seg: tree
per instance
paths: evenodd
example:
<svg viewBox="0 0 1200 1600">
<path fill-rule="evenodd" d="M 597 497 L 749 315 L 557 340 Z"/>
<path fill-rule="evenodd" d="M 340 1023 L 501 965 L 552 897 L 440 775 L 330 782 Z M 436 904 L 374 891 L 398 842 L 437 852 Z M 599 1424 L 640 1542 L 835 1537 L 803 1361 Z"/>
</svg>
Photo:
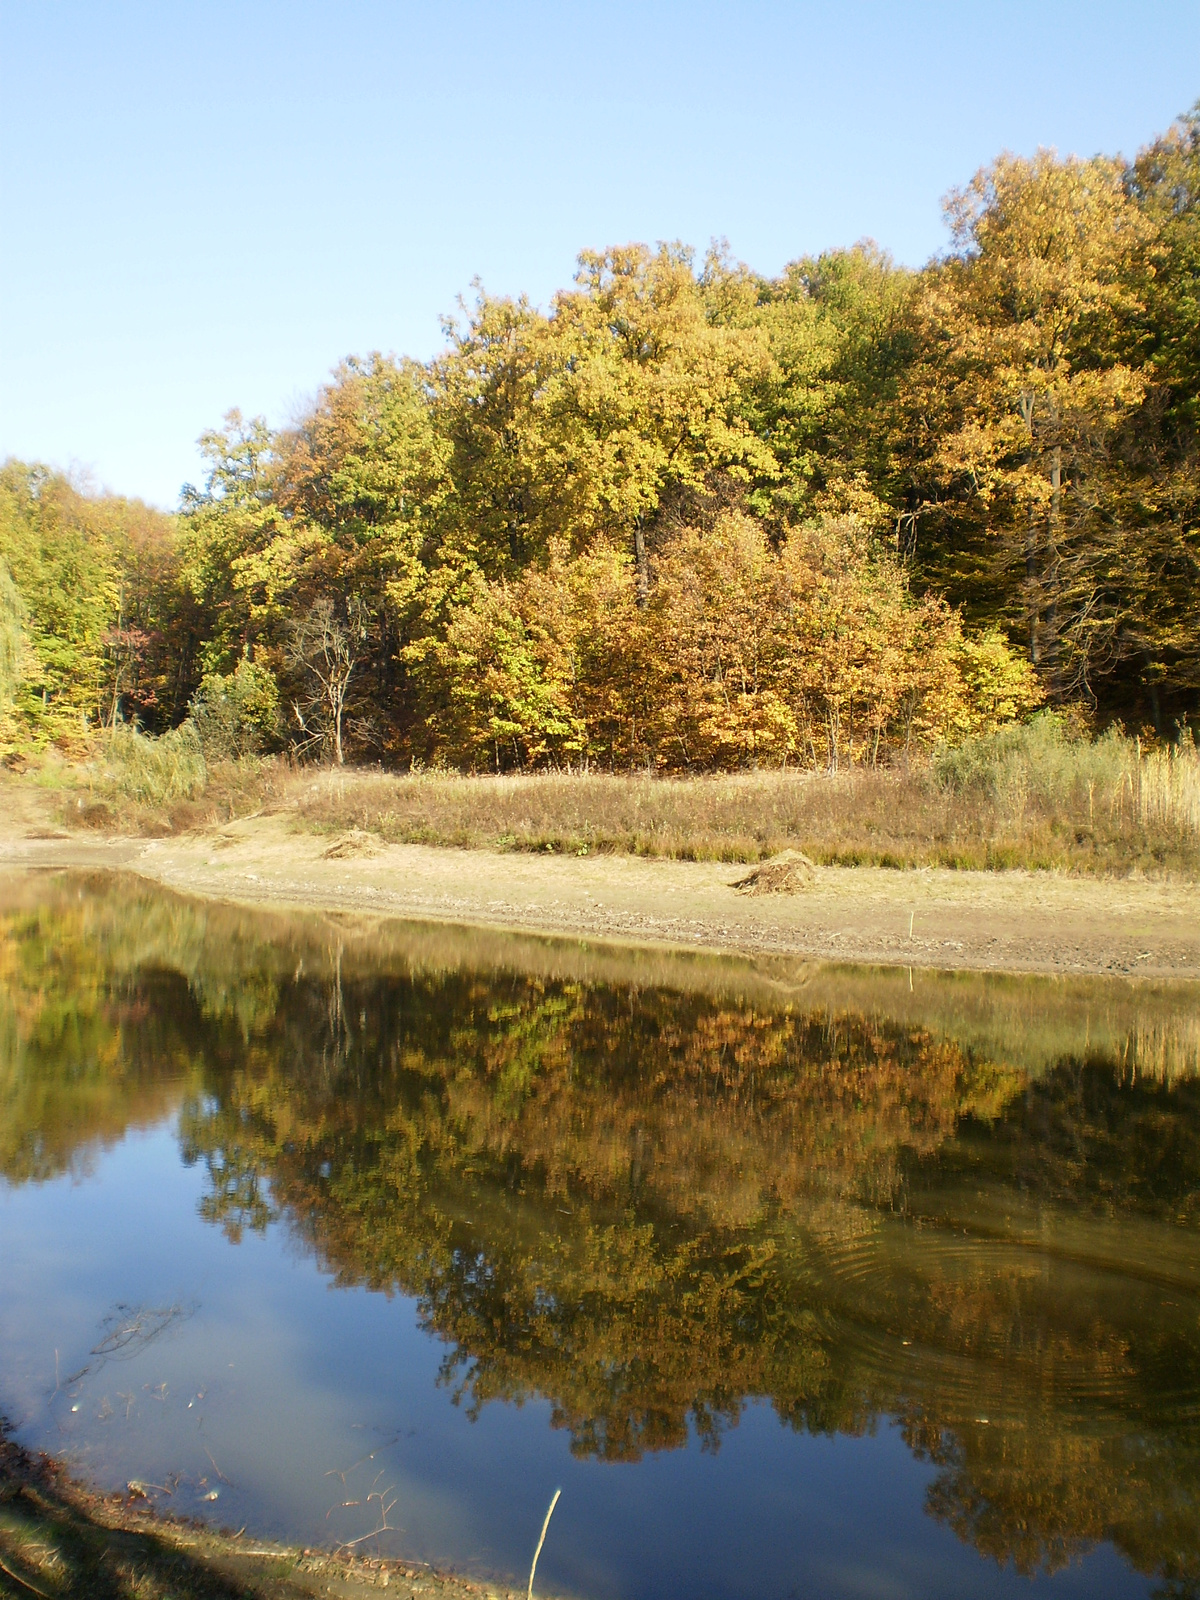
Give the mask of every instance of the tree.
<svg viewBox="0 0 1200 1600">
<path fill-rule="evenodd" d="M 362 601 L 352 595 L 341 609 L 329 595 L 320 595 L 308 611 L 293 623 L 291 635 L 291 660 L 306 680 L 307 692 L 292 702 L 303 743 L 331 752 L 338 767 L 345 764 L 344 722 L 350 685 L 363 658 L 370 627 L 370 615 Z"/>
<path fill-rule="evenodd" d="M 89 727 L 103 726 L 124 714 L 153 726 L 168 726 L 186 709 L 195 633 L 179 579 L 176 521 L 136 501 L 92 493 L 47 468 L 9 460 L 0 471 L 0 555 L 19 596 L 24 622 L 25 648 L 12 725 L 22 738 L 76 744 L 83 740 Z"/>
<path fill-rule="evenodd" d="M 182 492 L 183 523 L 182 552 L 184 578 L 203 609 L 206 634 L 203 663 L 206 672 L 232 671 L 246 649 L 262 637 L 271 639 L 283 620 L 283 598 L 290 584 L 291 567 L 305 543 L 305 529 L 292 527 L 278 500 L 279 461 L 276 437 L 261 417 L 246 421 L 236 408 L 226 414 L 223 428 L 206 431 L 198 443 L 210 466 L 202 490 L 186 484 Z"/>
<path fill-rule="evenodd" d="M 992 584 L 984 604 L 1018 621 L 1055 698 L 1090 688 L 1095 673 L 1120 647 L 1121 606 L 1111 587 L 1112 566 L 1125 533 L 1121 518 L 1122 474 L 1111 444 L 1146 394 L 1146 372 L 1127 359 L 1123 328 L 1142 311 L 1137 276 L 1154 234 L 1126 191 L 1118 162 L 1063 160 L 1044 150 L 1031 161 L 1005 155 L 946 201 L 954 251 L 944 264 L 926 274 L 921 301 L 922 349 L 907 381 L 906 408 L 926 433 L 930 482 L 924 505 L 927 520 L 943 494 L 965 506 L 967 526 L 942 514 L 941 550 L 925 555 L 928 568 L 957 584 Z M 984 543 L 963 537 L 972 520 Z"/>
<path fill-rule="evenodd" d="M 8 717 L 19 685 L 24 662 L 25 646 L 24 622 L 26 610 L 6 565 L 0 561 L 0 727 Z"/>
</svg>

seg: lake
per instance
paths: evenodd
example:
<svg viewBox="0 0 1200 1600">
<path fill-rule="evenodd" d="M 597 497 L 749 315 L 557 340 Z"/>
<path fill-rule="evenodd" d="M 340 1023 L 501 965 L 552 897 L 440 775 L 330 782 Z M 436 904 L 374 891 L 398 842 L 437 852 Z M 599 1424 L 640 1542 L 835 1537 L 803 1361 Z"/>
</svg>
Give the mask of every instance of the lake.
<svg viewBox="0 0 1200 1600">
<path fill-rule="evenodd" d="M 951 975 L 631 950 L 436 926 L 245 910 L 173 896 L 123 876 L 29 873 L 0 881 L 0 1405 L 23 1444 L 51 1451 L 98 1488 L 135 1486 L 164 1509 L 300 1544 L 340 1544 L 523 1583 L 550 1495 L 563 1489 L 538 1567 L 537 1592 L 609 1600 L 1194 1595 L 1200 1592 L 1200 992 L 1195 985 Z"/>
</svg>

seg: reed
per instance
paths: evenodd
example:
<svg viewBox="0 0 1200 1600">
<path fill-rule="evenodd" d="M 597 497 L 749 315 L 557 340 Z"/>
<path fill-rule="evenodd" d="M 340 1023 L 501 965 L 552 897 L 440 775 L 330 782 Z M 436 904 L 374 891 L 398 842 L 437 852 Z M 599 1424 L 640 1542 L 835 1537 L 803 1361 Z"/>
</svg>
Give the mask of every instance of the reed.
<svg viewBox="0 0 1200 1600">
<path fill-rule="evenodd" d="M 99 794 L 123 797 L 145 805 L 160 805 L 194 797 L 205 790 L 207 771 L 197 731 L 190 721 L 181 726 L 159 737 L 149 737 L 132 726 L 119 723 L 105 732 L 98 746 L 90 775 L 93 788 Z"/>
<path fill-rule="evenodd" d="M 561 1488 L 556 1488 L 549 1505 L 542 1527 L 541 1532 L 534 1554 L 531 1566 L 527 1595 L 527 1600 L 532 1600 L 533 1594 L 533 1587 L 537 1563 L 543 1547 L 551 1518 L 555 1508 L 561 1495 Z"/>
</svg>

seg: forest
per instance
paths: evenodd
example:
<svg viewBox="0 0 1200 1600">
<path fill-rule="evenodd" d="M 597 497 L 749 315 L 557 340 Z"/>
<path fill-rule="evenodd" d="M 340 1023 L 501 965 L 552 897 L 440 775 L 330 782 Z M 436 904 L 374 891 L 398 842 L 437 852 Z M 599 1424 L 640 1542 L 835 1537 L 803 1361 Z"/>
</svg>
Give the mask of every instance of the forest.
<svg viewBox="0 0 1200 1600">
<path fill-rule="evenodd" d="M 702 256 L 677 243 L 582 252 L 573 284 L 544 308 L 479 289 L 445 324 L 443 349 L 427 363 L 375 354 L 345 359 L 302 415 L 278 430 L 234 410 L 200 441 L 208 472 L 171 514 L 98 492 L 44 466 L 9 460 L 0 471 L 0 740 L 11 755 L 56 747 L 71 755 L 118 726 L 195 743 L 209 760 L 280 751 L 299 759 L 498 772 L 550 769 L 672 773 L 890 765 L 1055 708 L 1098 731 L 1115 725 L 1168 744 L 1186 734 L 1200 698 L 1200 104 L 1132 159 L 1002 155 L 945 201 L 949 248 L 918 271 L 898 265 L 871 241 L 796 262 L 766 278 L 715 246 Z"/>
</svg>

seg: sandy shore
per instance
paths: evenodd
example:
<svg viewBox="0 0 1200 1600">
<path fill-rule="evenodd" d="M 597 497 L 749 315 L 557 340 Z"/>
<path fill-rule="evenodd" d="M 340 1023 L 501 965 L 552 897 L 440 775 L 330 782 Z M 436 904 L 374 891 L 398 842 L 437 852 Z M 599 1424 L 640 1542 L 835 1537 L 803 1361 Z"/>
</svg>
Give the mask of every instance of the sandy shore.
<svg viewBox="0 0 1200 1600">
<path fill-rule="evenodd" d="M 977 873 L 924 869 L 904 872 L 867 868 L 818 868 L 811 885 L 797 894 L 751 896 L 732 886 L 748 872 L 741 866 L 598 855 L 580 858 L 343 841 L 298 831 L 287 813 L 248 819 L 215 830 L 150 841 L 49 829 L 31 806 L 12 805 L 0 825 L 0 867 L 118 868 L 182 892 L 240 903 L 332 909 L 363 914 L 479 925 L 597 940 L 951 970 L 1200 978 L 1200 886 L 1191 883 L 1074 878 L 1034 873 Z"/>
</svg>

